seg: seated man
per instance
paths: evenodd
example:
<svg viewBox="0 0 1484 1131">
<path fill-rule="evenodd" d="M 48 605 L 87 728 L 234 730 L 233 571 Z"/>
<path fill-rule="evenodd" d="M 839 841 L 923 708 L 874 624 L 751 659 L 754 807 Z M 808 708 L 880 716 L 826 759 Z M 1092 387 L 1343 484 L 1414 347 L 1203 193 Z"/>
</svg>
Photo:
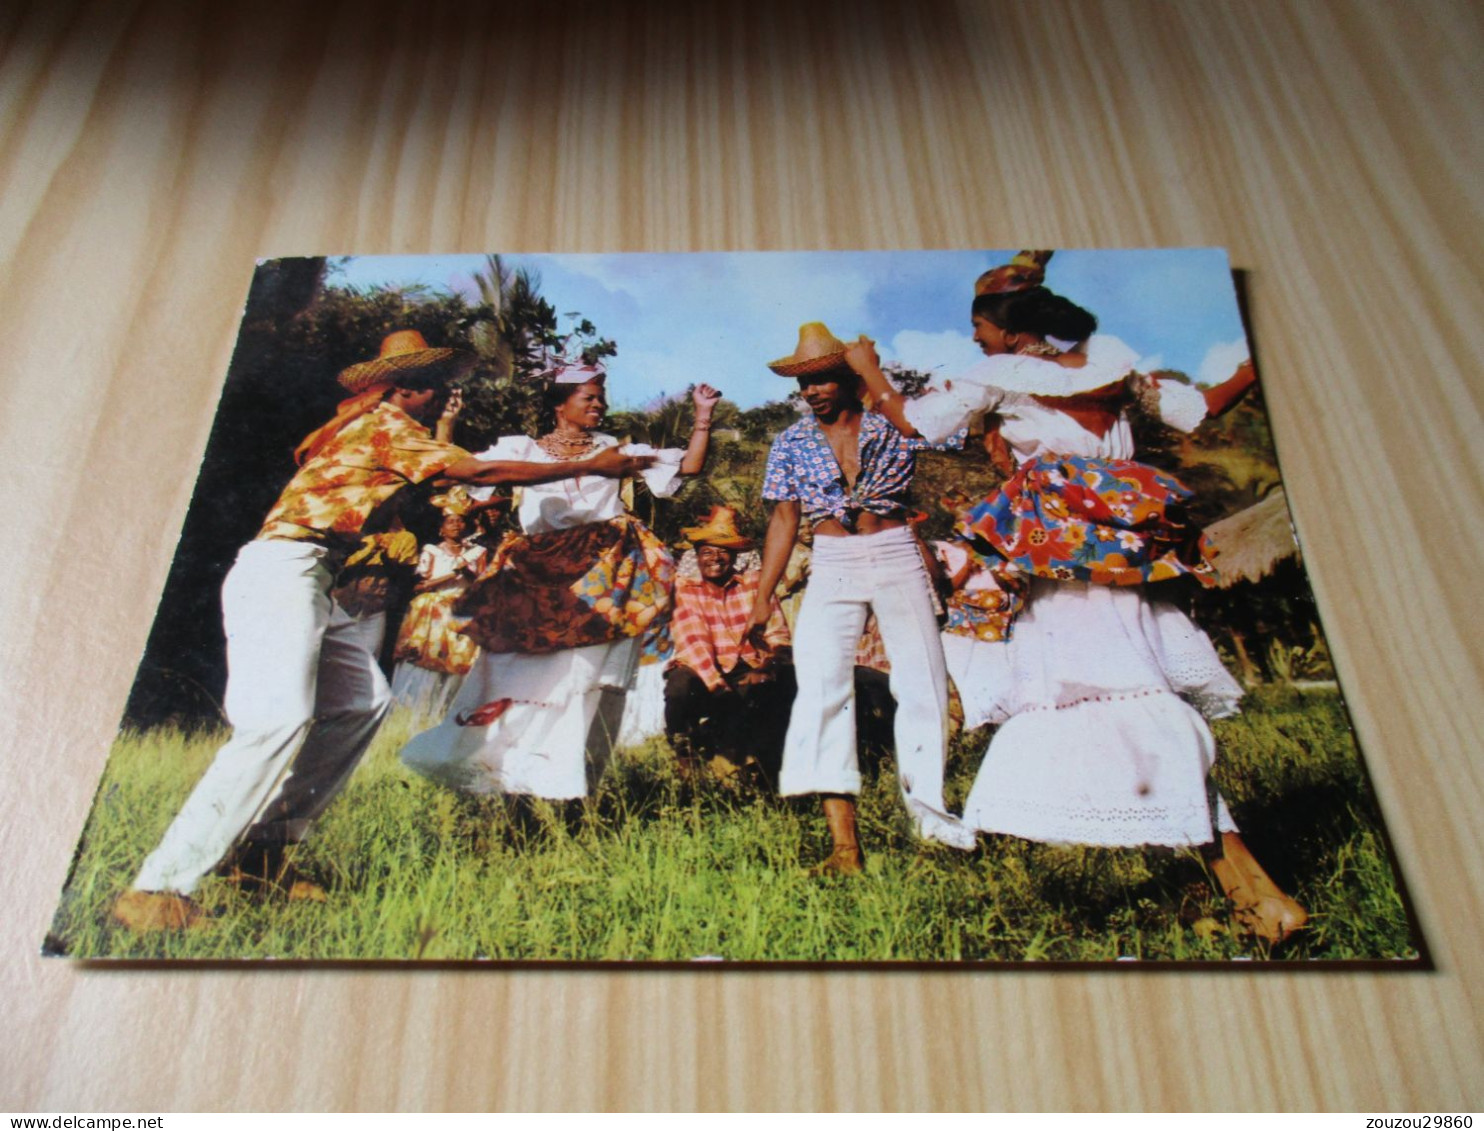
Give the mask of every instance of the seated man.
<svg viewBox="0 0 1484 1131">
<path fill-rule="evenodd" d="M 749 763 L 758 766 L 770 781 L 775 779 L 794 689 L 791 666 L 786 663 L 790 632 L 775 598 L 760 650 L 743 633 L 757 596 L 759 575 L 756 569 L 740 575 L 735 570 L 737 553 L 754 545 L 737 531 L 735 513 L 730 507 L 714 507 L 702 526 L 683 531 L 694 548 L 701 577 L 677 580 L 672 625 L 675 650 L 665 678 L 665 722 L 667 736 L 679 756 L 682 773 L 693 773 L 705 758 L 721 776 L 730 776 Z"/>
</svg>

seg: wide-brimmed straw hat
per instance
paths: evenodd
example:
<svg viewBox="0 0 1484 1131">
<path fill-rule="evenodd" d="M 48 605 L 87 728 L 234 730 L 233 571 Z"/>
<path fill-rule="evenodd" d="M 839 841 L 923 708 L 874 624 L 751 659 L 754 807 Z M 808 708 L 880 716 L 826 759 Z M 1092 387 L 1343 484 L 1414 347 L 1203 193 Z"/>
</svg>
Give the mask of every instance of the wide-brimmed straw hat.
<svg viewBox="0 0 1484 1131">
<path fill-rule="evenodd" d="M 793 354 L 768 363 L 768 368 L 777 374 L 790 378 L 825 372 L 834 369 L 849 368 L 845 358 L 846 344 L 834 336 L 823 322 L 811 322 L 801 325 L 798 344 Z"/>
<path fill-rule="evenodd" d="M 383 338 L 378 358 L 355 364 L 343 369 L 336 380 L 352 393 L 359 393 L 376 384 L 404 379 L 414 373 L 424 376 L 433 371 L 445 370 L 449 376 L 473 363 L 475 357 L 466 351 L 444 347 L 430 348 L 422 334 L 415 330 L 397 330 Z"/>
<path fill-rule="evenodd" d="M 1012 258 L 1009 263 L 995 267 L 980 275 L 975 284 L 975 295 L 1010 293 L 1029 289 L 1043 285 L 1046 265 L 1054 253 L 1050 250 L 1022 250 Z"/>
<path fill-rule="evenodd" d="M 685 528 L 681 531 L 685 539 L 694 547 L 706 545 L 732 550 L 752 549 L 755 543 L 741 534 L 736 525 L 736 511 L 729 507 L 718 505 L 713 507 L 700 526 Z"/>
</svg>

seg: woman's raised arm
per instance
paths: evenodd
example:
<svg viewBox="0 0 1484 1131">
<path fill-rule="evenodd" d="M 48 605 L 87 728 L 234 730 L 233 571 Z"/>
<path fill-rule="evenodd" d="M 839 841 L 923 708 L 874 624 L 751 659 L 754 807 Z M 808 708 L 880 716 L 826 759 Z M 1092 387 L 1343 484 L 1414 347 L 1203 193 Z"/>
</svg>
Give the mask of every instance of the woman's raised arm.
<svg viewBox="0 0 1484 1131">
<path fill-rule="evenodd" d="M 846 347 L 845 358 L 850 367 L 862 380 L 872 397 L 874 410 L 882 415 L 902 434 L 910 438 L 918 437 L 919 433 L 906 418 L 902 408 L 902 399 L 899 393 L 893 388 L 881 367 L 874 343 L 863 335 Z"/>
</svg>

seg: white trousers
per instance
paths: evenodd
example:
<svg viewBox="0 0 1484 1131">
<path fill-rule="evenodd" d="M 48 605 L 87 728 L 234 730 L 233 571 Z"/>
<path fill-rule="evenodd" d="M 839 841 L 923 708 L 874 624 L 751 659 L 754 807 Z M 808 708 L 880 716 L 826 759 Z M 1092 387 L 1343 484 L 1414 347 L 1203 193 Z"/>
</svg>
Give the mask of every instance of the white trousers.
<svg viewBox="0 0 1484 1131">
<path fill-rule="evenodd" d="M 326 550 L 310 543 L 262 539 L 244 546 L 225 581 L 222 594 L 228 665 L 226 709 L 234 734 L 222 747 L 135 880 L 135 889 L 190 894 L 239 841 L 281 843 L 297 840 L 340 790 L 370 743 L 392 702 L 388 687 L 360 625 L 330 600 L 331 576 L 322 561 Z"/>
<path fill-rule="evenodd" d="M 897 704 L 894 732 L 900 786 L 920 834 L 965 849 L 973 847 L 973 834 L 947 813 L 942 795 L 948 728 L 946 667 L 927 576 L 917 541 L 905 526 L 871 534 L 815 538 L 810 575 L 794 633 L 794 656 L 798 687 L 785 743 L 779 785 L 781 794 L 829 793 L 858 794 L 862 785 L 857 756 L 853 659 L 869 612 L 874 610 L 891 668 L 889 685 Z"/>
</svg>

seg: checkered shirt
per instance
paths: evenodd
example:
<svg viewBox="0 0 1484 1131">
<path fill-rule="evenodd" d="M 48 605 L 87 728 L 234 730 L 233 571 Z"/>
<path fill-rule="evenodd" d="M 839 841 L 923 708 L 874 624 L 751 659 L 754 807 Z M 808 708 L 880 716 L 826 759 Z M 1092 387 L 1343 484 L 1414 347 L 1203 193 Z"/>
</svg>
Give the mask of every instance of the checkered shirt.
<svg viewBox="0 0 1484 1131">
<path fill-rule="evenodd" d="M 720 587 L 704 580 L 679 580 L 676 585 L 674 610 L 671 626 L 675 651 L 668 667 L 683 666 L 691 670 L 713 691 L 721 690 L 726 684 L 722 674 L 732 672 L 740 662 L 757 669 L 763 666 L 764 658 L 742 634 L 757 595 L 760 573 L 753 571 L 742 575 L 735 574 Z M 765 632 L 765 640 L 772 649 L 790 644 L 789 630 L 775 598 Z"/>
</svg>

